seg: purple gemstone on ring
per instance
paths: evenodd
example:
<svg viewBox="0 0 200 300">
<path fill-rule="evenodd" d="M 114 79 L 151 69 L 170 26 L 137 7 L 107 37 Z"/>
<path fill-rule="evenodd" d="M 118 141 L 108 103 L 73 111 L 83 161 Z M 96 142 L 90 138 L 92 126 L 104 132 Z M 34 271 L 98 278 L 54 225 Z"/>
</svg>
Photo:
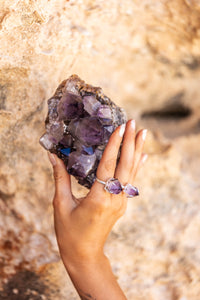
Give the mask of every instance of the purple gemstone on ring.
<svg viewBox="0 0 200 300">
<path fill-rule="evenodd" d="M 138 196 L 139 194 L 139 192 L 137 188 L 132 185 L 128 183 L 128 184 L 125 185 L 124 190 L 124 191 L 127 195 L 127 197 L 131 197 Z"/>
<path fill-rule="evenodd" d="M 112 194 L 119 194 L 122 190 L 122 188 L 121 184 L 118 179 L 112 178 L 108 180 L 105 185 L 105 190 Z"/>
</svg>

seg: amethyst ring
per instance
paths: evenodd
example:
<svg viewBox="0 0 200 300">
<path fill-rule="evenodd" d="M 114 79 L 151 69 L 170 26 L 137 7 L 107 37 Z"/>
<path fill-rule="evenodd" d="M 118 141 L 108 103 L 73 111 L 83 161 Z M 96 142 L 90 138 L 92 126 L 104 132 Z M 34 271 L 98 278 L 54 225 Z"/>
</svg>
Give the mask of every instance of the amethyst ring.
<svg viewBox="0 0 200 300">
<path fill-rule="evenodd" d="M 118 194 L 124 191 L 128 198 L 133 198 L 131 197 L 138 196 L 139 194 L 139 192 L 137 188 L 132 185 L 128 183 L 126 185 L 122 185 L 119 181 L 119 180 L 115 178 L 111 178 L 106 181 L 106 182 L 101 180 L 96 177 L 96 181 L 104 185 L 104 189 L 108 192 L 112 194 Z"/>
</svg>

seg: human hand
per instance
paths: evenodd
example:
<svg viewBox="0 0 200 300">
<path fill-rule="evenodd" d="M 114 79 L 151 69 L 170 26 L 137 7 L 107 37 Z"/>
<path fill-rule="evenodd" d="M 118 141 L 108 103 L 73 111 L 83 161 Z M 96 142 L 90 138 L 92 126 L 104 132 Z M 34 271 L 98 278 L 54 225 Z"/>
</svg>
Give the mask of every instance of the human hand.
<svg viewBox="0 0 200 300">
<path fill-rule="evenodd" d="M 77 199 L 73 196 L 71 189 L 70 176 L 67 172 L 63 162 L 54 154 L 48 154 L 54 170 L 55 186 L 55 194 L 53 202 L 56 235 L 61 256 L 66 267 L 69 268 L 74 265 L 84 263 L 100 261 L 104 255 L 103 248 L 106 240 L 115 222 L 124 214 L 127 204 L 127 197 L 123 191 L 117 195 L 105 191 L 104 186 L 96 180 L 85 198 Z M 105 182 L 110 178 L 117 178 L 124 185 L 127 183 L 133 184 L 136 175 L 139 169 L 148 156 L 142 152 L 146 135 L 146 130 L 140 130 L 136 135 L 135 128 L 135 122 L 132 120 L 127 122 L 126 127 L 125 124 L 118 127 L 111 136 L 105 149 L 97 170 L 97 178 Z M 119 163 L 117 165 L 117 156 L 123 138 L 123 141 Z"/>
</svg>

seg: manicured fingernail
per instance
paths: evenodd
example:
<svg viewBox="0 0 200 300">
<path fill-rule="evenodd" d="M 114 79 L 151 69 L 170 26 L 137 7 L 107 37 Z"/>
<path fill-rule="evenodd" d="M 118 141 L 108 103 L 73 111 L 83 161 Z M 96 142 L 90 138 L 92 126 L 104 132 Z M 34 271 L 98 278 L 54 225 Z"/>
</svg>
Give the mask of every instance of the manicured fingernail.
<svg viewBox="0 0 200 300">
<path fill-rule="evenodd" d="M 146 138 L 147 133 L 147 129 L 144 129 L 142 133 L 142 139 L 145 140 Z"/>
<path fill-rule="evenodd" d="M 50 161 L 53 166 L 57 165 L 56 164 L 56 161 L 55 154 L 53 154 L 49 152 L 48 151 L 48 156 Z"/>
<path fill-rule="evenodd" d="M 142 158 L 142 163 L 145 163 L 146 159 L 147 161 L 148 155 L 149 154 L 145 154 Z"/>
<path fill-rule="evenodd" d="M 132 129 L 136 130 L 135 129 L 135 120 L 131 120 L 131 125 Z"/>
<path fill-rule="evenodd" d="M 120 137 L 122 137 L 124 133 L 126 124 L 122 124 L 120 127 L 119 133 Z"/>
</svg>

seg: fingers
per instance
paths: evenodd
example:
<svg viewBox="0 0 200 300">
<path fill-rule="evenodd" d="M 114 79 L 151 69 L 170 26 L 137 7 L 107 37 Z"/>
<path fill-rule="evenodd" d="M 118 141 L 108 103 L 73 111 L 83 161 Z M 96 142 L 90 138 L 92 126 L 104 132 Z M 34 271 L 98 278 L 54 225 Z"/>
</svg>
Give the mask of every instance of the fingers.
<svg viewBox="0 0 200 300">
<path fill-rule="evenodd" d="M 144 159 L 144 155 L 143 157 L 142 154 L 146 137 L 147 133 L 147 130 L 145 129 L 139 131 L 136 136 L 135 147 L 134 160 L 134 164 L 131 173 L 130 179 L 131 183 L 133 183 L 136 176 L 137 172 L 138 171 L 141 159 L 145 160 Z"/>
<path fill-rule="evenodd" d="M 70 209 L 74 206 L 72 198 L 71 187 L 70 176 L 67 172 L 64 164 L 62 160 L 58 158 L 55 154 L 48 152 L 48 156 L 51 163 L 53 167 L 54 173 L 55 185 L 55 189 L 54 204 L 65 204 L 66 208 Z"/>
<path fill-rule="evenodd" d="M 105 149 L 97 170 L 97 177 L 101 180 L 105 181 L 114 176 L 119 149 L 122 139 L 125 129 L 125 123 L 117 128 L 111 136 L 107 145 Z"/>
<path fill-rule="evenodd" d="M 140 161 L 138 166 L 138 170 L 141 168 L 146 161 L 148 157 L 148 154 L 144 153 L 142 153 Z"/>
<path fill-rule="evenodd" d="M 116 169 L 115 175 L 114 177 L 118 178 L 123 184 L 129 181 L 131 173 L 134 163 L 135 143 L 135 120 L 131 120 L 127 122 L 121 151 L 120 158 L 118 165 Z"/>
<path fill-rule="evenodd" d="M 97 171 L 97 176 L 100 180 L 105 181 L 112 177 L 118 178 L 121 183 L 124 184 L 129 183 L 133 184 L 136 175 L 139 168 L 143 164 L 148 155 L 142 154 L 146 137 L 147 131 L 146 129 L 139 131 L 136 136 L 135 125 L 135 120 L 129 120 L 126 125 L 126 131 L 124 124 L 118 128 L 112 135 L 104 152 Z M 123 146 L 122 144 L 120 159 L 118 164 L 116 168 L 116 162 L 119 149 L 122 139 L 123 134 L 124 132 Z M 96 187 L 96 181 L 95 184 Z"/>
<path fill-rule="evenodd" d="M 147 157 L 147 156 L 142 154 L 143 149 L 147 131 L 146 129 L 142 130 L 139 131 L 137 135 L 135 135 L 135 120 L 131 120 L 127 122 L 125 134 L 121 151 L 120 160 L 115 173 L 115 177 L 119 179 L 122 184 L 131 183 L 132 185 L 136 175 L 139 168 Z"/>
</svg>

